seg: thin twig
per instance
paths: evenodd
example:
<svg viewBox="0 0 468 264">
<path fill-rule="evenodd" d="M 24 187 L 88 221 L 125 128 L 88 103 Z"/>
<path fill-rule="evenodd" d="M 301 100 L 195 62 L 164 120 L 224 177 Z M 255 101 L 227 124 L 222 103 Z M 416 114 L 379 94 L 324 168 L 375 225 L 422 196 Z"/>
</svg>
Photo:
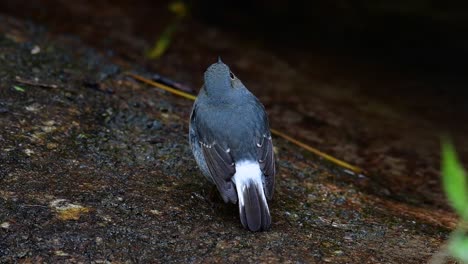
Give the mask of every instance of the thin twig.
<svg viewBox="0 0 468 264">
<path fill-rule="evenodd" d="M 314 154 L 323 158 L 339 166 L 349 170 L 357 174 L 361 174 L 364 171 L 360 168 L 349 164 L 332 156 L 312 147 L 281 132 L 275 129 L 271 129 L 272 134 L 273 134 L 280 137 L 285 139 L 290 142 L 310 152 L 314 153 Z"/>
<path fill-rule="evenodd" d="M 46 88 L 55 88 L 59 87 L 55 84 L 39 83 L 38 81 L 34 80 L 35 81 L 31 80 L 22 79 L 21 77 L 17 76 L 16 77 L 16 82 L 23 84 L 34 86 L 36 86 Z"/>
<path fill-rule="evenodd" d="M 196 98 L 196 96 L 170 87 L 166 85 L 159 83 L 155 81 L 150 80 L 139 75 L 138 75 L 131 73 L 125 73 L 135 79 L 148 84 L 159 88 L 166 91 L 180 96 L 190 100 L 195 100 Z"/>
</svg>

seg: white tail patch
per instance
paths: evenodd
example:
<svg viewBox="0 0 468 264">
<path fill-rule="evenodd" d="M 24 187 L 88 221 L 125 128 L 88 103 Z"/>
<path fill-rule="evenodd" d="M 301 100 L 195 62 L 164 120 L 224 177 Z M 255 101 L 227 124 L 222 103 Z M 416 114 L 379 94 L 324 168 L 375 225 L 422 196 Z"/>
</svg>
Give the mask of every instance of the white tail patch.
<svg viewBox="0 0 468 264">
<path fill-rule="evenodd" d="M 244 196 L 242 195 L 249 184 L 250 185 L 252 181 L 257 188 L 261 197 L 262 201 L 267 204 L 266 198 L 264 193 L 263 184 L 263 174 L 261 170 L 258 162 L 249 160 L 244 161 L 236 162 L 235 166 L 236 172 L 233 177 L 233 181 L 235 184 L 237 189 L 239 204 L 240 206 L 244 206 Z"/>
</svg>

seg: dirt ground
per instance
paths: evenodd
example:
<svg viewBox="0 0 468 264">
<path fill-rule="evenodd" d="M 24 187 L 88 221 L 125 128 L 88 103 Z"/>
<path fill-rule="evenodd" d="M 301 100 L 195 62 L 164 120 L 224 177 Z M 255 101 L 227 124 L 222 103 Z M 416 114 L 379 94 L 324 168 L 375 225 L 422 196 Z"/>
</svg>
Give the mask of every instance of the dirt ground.
<svg viewBox="0 0 468 264">
<path fill-rule="evenodd" d="M 341 78 L 318 77 L 319 73 L 308 73 L 309 64 L 292 65 L 290 61 L 239 37 L 196 23 L 183 27 L 167 55 L 155 62 L 144 60 L 141 52 L 151 46 L 126 27 L 119 36 L 93 37 L 107 25 L 79 32 L 66 26 L 46 28 L 41 24 L 1 15 L 0 20 L 0 200 L 0 262 L 113 263 L 219 262 L 380 263 L 425 263 L 441 247 L 456 224 L 456 217 L 447 205 L 440 189 L 438 136 L 444 131 L 450 131 L 464 160 L 468 157 L 464 136 L 468 131 L 460 102 L 450 97 L 430 95 L 419 101 L 417 92 L 401 98 L 398 94 L 375 95 L 368 87 L 374 85 L 424 86 L 427 82 L 372 70 L 378 77 L 363 83 L 359 74 L 343 73 L 343 68 L 327 72 Z M 188 145 L 187 132 L 191 102 L 140 83 L 125 75 L 128 70 L 148 76 L 158 72 L 197 89 L 201 85 L 204 68 L 221 52 L 238 75 L 266 106 L 273 126 L 322 150 L 368 170 L 364 177 L 349 175 L 341 169 L 310 154 L 279 138 L 275 138 L 279 170 L 274 200 L 271 206 L 273 224 L 270 232 L 252 233 L 241 228 L 236 205 L 225 205 L 197 169 Z M 314 63 L 317 69 L 326 64 L 326 59 L 318 57 Z M 195 28 L 201 38 L 188 39 Z M 114 7 L 105 12 L 125 12 Z M 446 109 L 447 102 L 451 102 L 454 107 Z M 98 20 L 90 16 L 91 25 Z M 87 12 L 77 9 L 65 12 Z M 299 54 L 288 54 L 290 60 Z M 358 73 L 370 70 L 364 67 Z"/>
</svg>

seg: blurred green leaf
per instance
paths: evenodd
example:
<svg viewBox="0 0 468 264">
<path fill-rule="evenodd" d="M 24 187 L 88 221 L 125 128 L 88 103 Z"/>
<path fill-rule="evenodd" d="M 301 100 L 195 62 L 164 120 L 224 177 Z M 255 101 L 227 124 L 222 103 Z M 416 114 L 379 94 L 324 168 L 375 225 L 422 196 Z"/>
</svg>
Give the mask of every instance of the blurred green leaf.
<svg viewBox="0 0 468 264">
<path fill-rule="evenodd" d="M 149 51 L 147 56 L 152 59 L 159 58 L 168 48 L 171 42 L 173 32 L 174 32 L 176 28 L 176 24 L 170 24 L 164 31 L 156 42 L 153 48 Z"/>
<path fill-rule="evenodd" d="M 151 59 L 155 59 L 161 57 L 166 51 L 169 47 L 172 41 L 173 35 L 181 21 L 189 13 L 188 8 L 186 4 L 182 1 L 174 1 L 169 4 L 168 8 L 171 12 L 175 14 L 176 17 L 173 19 L 172 23 L 167 26 L 161 35 L 155 43 L 152 49 L 150 49 L 146 56 Z"/>
<path fill-rule="evenodd" d="M 453 146 L 450 141 L 446 140 L 442 140 L 442 178 L 444 190 L 447 196 L 450 203 L 463 220 L 468 221 L 468 189 L 466 176 L 464 171 L 458 159 L 455 151 Z"/>
<path fill-rule="evenodd" d="M 180 1 L 174 1 L 169 4 L 169 10 L 174 13 L 180 18 L 184 17 L 187 15 L 188 11 L 187 5 L 184 2 Z"/>
<path fill-rule="evenodd" d="M 14 85 L 16 86 L 13 86 L 14 89 L 19 92 L 25 92 L 25 88 L 24 88 L 20 86 Z"/>
<path fill-rule="evenodd" d="M 460 233 L 454 233 L 451 240 L 450 241 L 449 246 L 449 250 L 452 255 L 460 260 L 464 263 L 468 263 L 468 237 L 459 232 Z"/>
</svg>

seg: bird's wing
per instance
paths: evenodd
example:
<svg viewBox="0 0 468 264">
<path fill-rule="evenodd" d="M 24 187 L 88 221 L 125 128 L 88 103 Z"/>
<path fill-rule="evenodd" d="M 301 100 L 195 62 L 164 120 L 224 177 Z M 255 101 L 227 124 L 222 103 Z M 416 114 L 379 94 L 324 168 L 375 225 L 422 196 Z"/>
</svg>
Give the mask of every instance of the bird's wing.
<svg viewBox="0 0 468 264">
<path fill-rule="evenodd" d="M 214 181 L 225 202 L 229 201 L 233 203 L 237 203 L 237 195 L 235 187 L 231 179 L 235 172 L 235 166 L 234 161 L 231 156 L 229 149 L 223 149 L 220 145 L 215 142 L 208 144 L 200 141 L 200 145 L 202 146 L 202 150 L 207 166 Z"/>
<path fill-rule="evenodd" d="M 201 153 L 205 161 L 209 174 L 216 185 L 224 201 L 235 203 L 237 202 L 237 193 L 234 185 L 231 179 L 235 172 L 235 166 L 234 161 L 230 153 L 229 149 L 225 149 L 210 137 L 206 137 L 206 135 L 198 133 L 200 128 L 209 129 L 206 125 L 198 119 L 198 105 L 197 101 L 191 114 L 191 123 L 196 129 L 194 131 L 201 147 Z"/>
<path fill-rule="evenodd" d="M 270 199 L 272 198 L 274 190 L 275 174 L 276 173 L 275 164 L 274 153 L 273 149 L 272 138 L 270 134 L 264 134 L 261 138 L 259 143 L 257 143 L 257 155 L 259 164 L 262 171 L 264 175 L 265 182 L 265 186 L 264 186 L 267 198 Z"/>
</svg>

